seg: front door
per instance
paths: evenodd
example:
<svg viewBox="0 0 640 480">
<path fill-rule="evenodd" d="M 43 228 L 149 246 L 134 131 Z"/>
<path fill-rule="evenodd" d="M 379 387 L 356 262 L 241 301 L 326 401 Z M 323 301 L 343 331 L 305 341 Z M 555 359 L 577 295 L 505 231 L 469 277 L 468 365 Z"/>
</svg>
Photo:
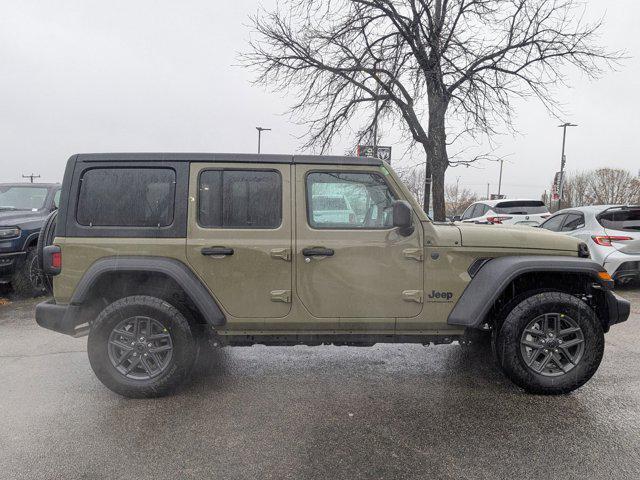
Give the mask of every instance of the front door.
<svg viewBox="0 0 640 480">
<path fill-rule="evenodd" d="M 295 243 L 297 295 L 310 314 L 316 317 L 340 318 L 341 327 L 357 329 L 375 325 L 385 328 L 394 327 L 396 317 L 414 317 L 422 311 L 423 277 L 423 235 L 419 219 L 414 218 L 415 231 L 407 236 L 402 236 L 392 225 L 392 202 L 398 197 L 397 191 L 384 169 L 358 166 L 346 167 L 307 165 L 297 164 L 295 168 L 296 184 L 296 239 Z"/>
<path fill-rule="evenodd" d="M 190 196 L 187 256 L 189 263 L 203 280 L 226 312 L 235 318 L 274 318 L 287 316 L 291 308 L 292 270 L 291 255 L 292 235 L 290 165 L 276 164 L 260 164 L 250 168 L 231 163 L 192 163 L 190 174 Z"/>
</svg>

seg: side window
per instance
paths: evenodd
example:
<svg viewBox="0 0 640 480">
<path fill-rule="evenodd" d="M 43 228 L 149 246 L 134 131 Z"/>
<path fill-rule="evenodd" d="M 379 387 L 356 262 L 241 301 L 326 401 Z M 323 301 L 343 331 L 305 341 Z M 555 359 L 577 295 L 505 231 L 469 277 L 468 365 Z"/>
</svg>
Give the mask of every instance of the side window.
<svg viewBox="0 0 640 480">
<path fill-rule="evenodd" d="M 480 207 L 479 209 L 475 214 L 476 217 L 483 216 L 489 211 L 489 207 L 487 205 L 483 204 L 479 204 L 478 206 Z"/>
<path fill-rule="evenodd" d="M 85 171 L 82 176 L 77 208 L 77 220 L 80 225 L 87 226 L 159 227 L 165 227 L 173 224 L 176 178 L 175 170 L 169 168 L 96 168 Z"/>
<path fill-rule="evenodd" d="M 199 176 L 198 222 L 201 226 L 212 228 L 233 228 L 272 229 L 280 226 L 282 219 L 282 181 L 279 173 L 275 171 L 245 170 L 205 170 Z"/>
<path fill-rule="evenodd" d="M 58 208 L 59 208 L 60 197 L 61 195 L 61 191 L 60 189 L 55 192 L 53 200 L 53 207 L 57 209 Z"/>
<path fill-rule="evenodd" d="M 560 228 L 567 214 L 560 214 L 554 216 L 550 218 L 541 225 L 540 227 L 551 231 L 556 231 L 554 232 L 560 231 Z"/>
<path fill-rule="evenodd" d="M 572 231 L 577 229 L 583 227 L 585 223 L 583 215 L 578 213 L 569 213 L 562 227 L 561 231 Z"/>
<path fill-rule="evenodd" d="M 382 176 L 376 173 L 317 172 L 307 174 L 306 186 L 308 222 L 312 228 L 324 229 L 384 229 L 391 228 L 393 224 L 392 213 L 392 204 L 395 197 Z"/>
<path fill-rule="evenodd" d="M 461 218 L 461 220 L 466 220 L 472 218 L 473 218 L 473 212 L 476 206 L 477 205 L 471 205 L 466 209 Z"/>
</svg>

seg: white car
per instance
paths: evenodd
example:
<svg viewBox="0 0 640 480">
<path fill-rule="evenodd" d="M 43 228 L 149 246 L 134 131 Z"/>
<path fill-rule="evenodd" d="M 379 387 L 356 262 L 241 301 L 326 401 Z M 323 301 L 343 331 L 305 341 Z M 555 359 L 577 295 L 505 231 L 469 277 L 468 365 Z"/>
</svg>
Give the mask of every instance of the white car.
<svg viewBox="0 0 640 480">
<path fill-rule="evenodd" d="M 549 211 L 544 202 L 540 200 L 522 199 L 503 199 L 501 200 L 486 200 L 473 203 L 467 208 L 461 217 L 454 217 L 454 221 L 480 223 L 503 224 L 512 224 L 538 226 L 547 218 L 551 216 Z"/>
<path fill-rule="evenodd" d="M 565 209 L 556 213 L 542 224 L 541 228 L 566 234 L 580 239 L 588 245 L 592 259 L 601 264 L 614 279 L 618 283 L 624 283 L 636 279 L 640 279 L 640 206 L 590 206 Z"/>
<path fill-rule="evenodd" d="M 356 224 L 356 218 L 355 212 L 344 195 L 326 195 L 313 195 L 311 200 L 313 207 L 313 218 L 310 219 L 314 225 L 318 224 L 323 225 L 335 225 Z"/>
</svg>

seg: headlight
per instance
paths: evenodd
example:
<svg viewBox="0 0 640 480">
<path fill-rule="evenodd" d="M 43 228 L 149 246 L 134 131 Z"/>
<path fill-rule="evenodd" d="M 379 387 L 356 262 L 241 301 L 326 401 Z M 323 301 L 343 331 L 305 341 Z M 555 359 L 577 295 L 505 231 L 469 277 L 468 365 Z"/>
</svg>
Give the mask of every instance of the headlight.
<svg viewBox="0 0 640 480">
<path fill-rule="evenodd" d="M 15 227 L 0 227 L 0 240 L 6 239 L 15 238 L 20 236 L 21 231 L 19 228 Z"/>
</svg>

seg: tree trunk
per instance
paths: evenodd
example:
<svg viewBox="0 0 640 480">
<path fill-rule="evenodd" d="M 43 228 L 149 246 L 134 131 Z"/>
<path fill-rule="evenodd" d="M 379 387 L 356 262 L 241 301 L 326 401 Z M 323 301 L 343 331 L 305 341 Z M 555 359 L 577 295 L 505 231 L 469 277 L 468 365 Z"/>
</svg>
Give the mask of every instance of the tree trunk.
<svg viewBox="0 0 640 480">
<path fill-rule="evenodd" d="M 429 159 L 427 153 L 427 159 L 425 163 L 425 174 L 424 185 L 423 208 L 425 213 L 429 214 L 430 203 L 431 191 L 431 184 L 432 180 L 431 167 Z M 425 148 L 425 154 L 427 151 L 425 146 Z"/>
<path fill-rule="evenodd" d="M 433 205 L 434 221 L 446 221 L 445 208 L 445 197 L 444 193 L 445 179 L 445 172 L 449 165 L 447 151 L 446 141 L 445 114 L 447 106 L 446 100 L 436 93 L 434 87 L 429 97 L 429 118 L 428 133 L 429 141 L 426 146 L 427 154 L 427 164 L 429 164 L 431 169 Z"/>
</svg>

